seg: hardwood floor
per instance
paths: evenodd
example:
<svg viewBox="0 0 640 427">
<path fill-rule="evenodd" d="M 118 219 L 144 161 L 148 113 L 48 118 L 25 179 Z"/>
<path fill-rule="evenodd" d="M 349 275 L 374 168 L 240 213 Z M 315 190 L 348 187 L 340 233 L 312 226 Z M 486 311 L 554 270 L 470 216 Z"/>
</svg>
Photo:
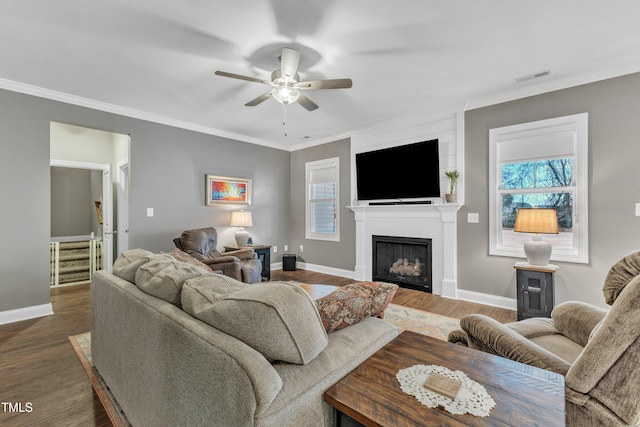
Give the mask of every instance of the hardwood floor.
<svg viewBox="0 0 640 427">
<path fill-rule="evenodd" d="M 0 326 L 0 425 L 13 427 L 32 426 L 112 426 L 107 416 L 68 340 L 68 336 L 90 331 L 89 285 L 80 285 L 52 290 L 51 300 L 55 315 Z M 460 317 L 469 313 L 482 313 L 504 322 L 516 320 L 516 315 L 513 311 L 462 301 L 448 299 L 417 291 L 400 288 L 392 302 L 453 317 Z M 272 280 L 294 280 L 299 282 L 344 285 L 355 280 L 302 270 L 291 272 L 276 270 L 272 272 Z"/>
<path fill-rule="evenodd" d="M 496 307 L 479 304 L 465 301 L 446 298 L 423 292 L 403 288 L 399 288 L 392 302 L 397 304 L 456 318 L 460 318 L 467 314 L 475 313 L 487 315 L 503 323 L 517 321 L 517 315 L 515 311 Z M 276 270 L 271 272 L 271 280 L 293 280 L 308 283 L 319 283 L 336 285 L 340 286 L 355 282 L 354 280 L 342 277 L 302 270 L 292 271 L 288 271 Z"/>
<path fill-rule="evenodd" d="M 8 412 L 8 405 L 0 405 L 0 426 L 112 426 L 67 337 L 90 330 L 89 284 L 53 289 L 51 299 L 55 315 L 0 326 L 0 401 L 5 402 L 21 405 L 23 411 L 27 411 L 27 402 L 32 408 L 31 412 Z"/>
</svg>

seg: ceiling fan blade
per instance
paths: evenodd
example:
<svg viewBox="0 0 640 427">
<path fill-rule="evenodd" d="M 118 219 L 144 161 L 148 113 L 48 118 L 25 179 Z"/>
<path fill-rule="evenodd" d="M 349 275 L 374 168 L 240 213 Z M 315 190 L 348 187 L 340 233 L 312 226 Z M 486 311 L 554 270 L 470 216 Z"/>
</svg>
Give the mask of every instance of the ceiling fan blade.
<svg viewBox="0 0 640 427">
<path fill-rule="evenodd" d="M 298 98 L 297 102 L 308 111 L 312 111 L 318 109 L 319 107 L 318 105 L 305 95 L 301 92 Z"/>
<path fill-rule="evenodd" d="M 298 67 L 300 58 L 300 54 L 298 51 L 288 48 L 283 48 L 281 58 L 281 76 L 288 79 L 292 79 L 295 77 Z"/>
<path fill-rule="evenodd" d="M 267 100 L 272 97 L 272 92 L 268 92 L 246 103 L 245 106 L 251 106 L 249 107 L 255 106 Z"/>
<path fill-rule="evenodd" d="M 272 82 L 247 76 L 221 71 L 215 71 L 215 75 L 226 77 L 243 80 L 251 82 L 262 83 L 268 85 L 273 86 Z"/>
<path fill-rule="evenodd" d="M 311 90 L 326 89 L 332 89 L 351 88 L 353 83 L 351 79 L 332 79 L 328 80 L 307 81 L 296 83 L 293 86 L 299 89 Z"/>
</svg>

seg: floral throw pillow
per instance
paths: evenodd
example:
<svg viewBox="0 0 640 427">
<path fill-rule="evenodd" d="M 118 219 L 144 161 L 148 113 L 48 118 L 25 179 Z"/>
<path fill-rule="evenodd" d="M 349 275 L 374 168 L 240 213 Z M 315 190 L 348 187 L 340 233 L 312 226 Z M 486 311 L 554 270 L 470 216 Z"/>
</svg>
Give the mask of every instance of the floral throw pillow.
<svg viewBox="0 0 640 427">
<path fill-rule="evenodd" d="M 357 323 L 370 316 L 379 316 L 389 304 L 398 289 L 398 285 L 384 282 L 363 282 L 346 285 L 328 295 L 315 301 L 323 324 L 327 332 L 332 332 Z"/>
</svg>

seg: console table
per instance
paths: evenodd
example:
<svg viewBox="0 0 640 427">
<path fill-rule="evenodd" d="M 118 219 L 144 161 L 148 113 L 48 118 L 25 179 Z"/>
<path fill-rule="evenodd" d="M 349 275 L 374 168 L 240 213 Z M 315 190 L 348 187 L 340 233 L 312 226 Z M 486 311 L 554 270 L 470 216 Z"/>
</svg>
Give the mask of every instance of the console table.
<svg viewBox="0 0 640 427">
<path fill-rule="evenodd" d="M 254 250 L 258 258 L 262 264 L 262 273 L 261 273 L 263 281 L 270 281 L 270 254 L 271 246 L 267 245 L 258 245 L 250 244 L 245 248 L 249 248 Z M 224 248 L 225 251 L 232 251 L 240 249 L 237 245 L 232 244 L 230 245 L 225 245 Z"/>
<path fill-rule="evenodd" d="M 409 331 L 405 331 L 377 352 L 357 368 L 325 392 L 324 399 L 337 410 L 336 426 L 387 426 L 402 427 L 431 425 L 516 426 L 533 425 L 549 427 L 565 425 L 565 400 L 564 377 L 558 374 Z M 429 408 L 401 390 L 396 374 L 400 370 L 417 364 L 438 365 L 454 370 L 461 370 L 471 379 L 483 385 L 496 404 L 488 417 L 478 417 L 471 415 L 453 415 L 441 408 Z"/>
</svg>

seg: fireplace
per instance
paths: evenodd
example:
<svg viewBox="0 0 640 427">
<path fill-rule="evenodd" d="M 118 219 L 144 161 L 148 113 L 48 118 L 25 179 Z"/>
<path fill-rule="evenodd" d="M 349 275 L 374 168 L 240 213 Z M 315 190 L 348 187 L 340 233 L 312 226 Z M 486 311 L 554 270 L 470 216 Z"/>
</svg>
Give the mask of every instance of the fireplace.
<svg viewBox="0 0 640 427">
<path fill-rule="evenodd" d="M 372 235 L 372 280 L 395 283 L 403 287 L 432 293 L 432 240 L 428 238 L 416 238 Z"/>
</svg>

